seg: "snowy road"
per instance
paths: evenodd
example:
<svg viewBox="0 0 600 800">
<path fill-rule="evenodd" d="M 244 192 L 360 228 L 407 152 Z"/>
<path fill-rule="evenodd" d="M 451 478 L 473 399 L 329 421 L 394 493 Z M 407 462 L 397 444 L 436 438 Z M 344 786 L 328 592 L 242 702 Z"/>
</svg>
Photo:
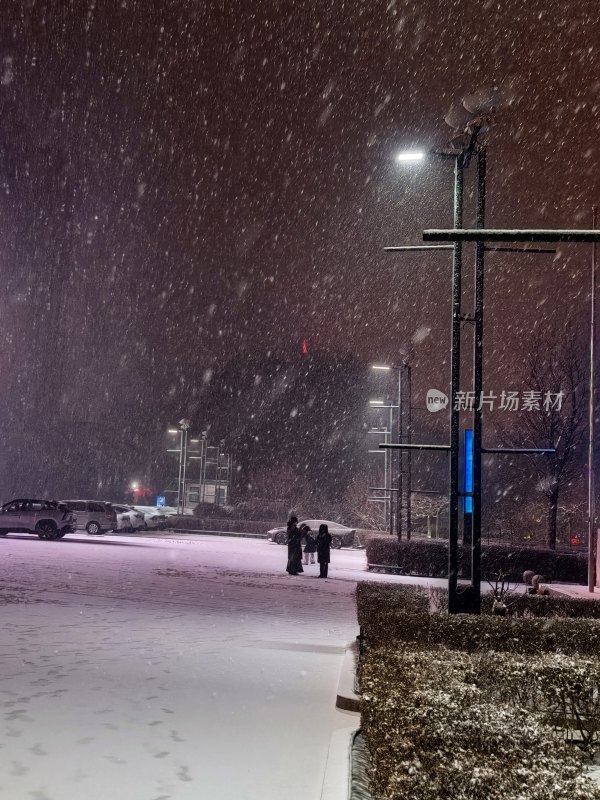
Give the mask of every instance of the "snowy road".
<svg viewBox="0 0 600 800">
<path fill-rule="evenodd" d="M 285 549 L 264 541 L 210 537 L 184 537 L 168 540 L 119 537 L 88 538 L 84 535 L 49 543 L 22 535 L 0 539 L 4 578 L 0 593 L 5 619 L 0 640 L 0 693 L 4 729 L 0 744 L 0 796 L 17 800 L 121 800 L 171 800 L 318 799 L 331 732 L 357 719 L 333 708 L 343 646 L 355 637 L 354 580 L 364 576 L 364 552 L 334 550 L 330 581 L 317 580 L 318 566 L 310 567 L 304 576 L 290 577 L 284 571 Z"/>
</svg>

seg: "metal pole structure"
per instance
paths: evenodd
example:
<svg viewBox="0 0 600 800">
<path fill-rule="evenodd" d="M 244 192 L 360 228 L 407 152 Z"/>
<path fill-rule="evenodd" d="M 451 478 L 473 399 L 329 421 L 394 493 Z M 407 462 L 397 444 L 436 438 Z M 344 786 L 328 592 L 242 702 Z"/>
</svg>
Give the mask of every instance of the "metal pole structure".
<svg viewBox="0 0 600 800">
<path fill-rule="evenodd" d="M 591 229 L 456 229 L 427 229 L 423 231 L 423 240 L 430 242 L 444 241 L 449 242 L 476 242 L 480 241 L 493 242 L 547 242 L 592 243 L 599 240 L 599 231 Z"/>
<path fill-rule="evenodd" d="M 206 493 L 206 475 L 207 471 L 208 449 L 208 441 L 206 438 L 205 442 L 204 459 L 203 469 L 202 490 L 202 502 L 205 503 Z"/>
<path fill-rule="evenodd" d="M 591 305 L 590 328 L 590 357 L 589 380 L 589 415 L 588 448 L 588 591 L 594 593 L 596 577 L 596 566 L 595 495 L 594 451 L 595 447 L 595 343 L 596 291 L 596 242 L 592 246 L 591 275 Z M 592 207 L 592 227 L 595 231 L 597 225 L 597 206 Z"/>
<path fill-rule="evenodd" d="M 386 516 L 386 527 L 389 527 L 390 535 L 394 534 L 394 509 L 392 505 L 392 462 L 394 455 L 393 450 L 388 450 L 385 459 L 383 466 L 385 474 L 383 484 L 385 487 L 385 501 L 384 505 Z M 392 441 L 393 413 L 392 407 L 390 403 L 390 417 L 388 421 L 388 427 L 385 433 L 385 442 Z"/>
<path fill-rule="evenodd" d="M 220 442 L 217 449 L 216 470 L 215 498 L 215 505 L 218 506 L 220 498 L 221 472 L 221 453 L 222 443 Z"/>
<path fill-rule="evenodd" d="M 406 456 L 407 460 L 407 477 L 406 500 L 406 538 L 410 541 L 412 520 L 411 515 L 412 481 L 412 451 L 409 449 Z M 407 415 L 406 438 L 409 445 L 412 441 L 412 389 L 411 366 L 406 362 L 406 389 L 408 401 L 407 404 Z"/>
<path fill-rule="evenodd" d="M 473 431 L 472 540 L 471 567 L 471 613 L 480 613 L 481 601 L 481 532 L 482 510 L 482 409 L 481 398 L 483 390 L 483 359 L 484 309 L 483 305 L 484 289 L 484 268 L 485 246 L 480 240 L 475 247 L 475 270 L 473 384 L 474 394 Z M 486 149 L 482 145 L 477 152 L 476 224 L 476 228 L 483 228 L 485 224 L 486 164 Z"/>
<path fill-rule="evenodd" d="M 403 450 L 401 448 L 398 453 L 398 483 L 396 497 L 396 532 L 398 540 L 402 540 L 403 524 L 403 478 L 404 456 Z M 397 440 L 399 444 L 403 444 L 403 411 L 402 388 L 402 370 L 400 366 L 398 370 L 398 411 L 397 434 Z"/>
<path fill-rule="evenodd" d="M 183 438 L 182 436 L 183 444 L 183 459 L 182 482 L 181 505 L 181 513 L 183 514 L 185 510 L 186 492 L 186 477 L 187 455 L 187 444 L 188 432 L 187 428 L 182 430 Z"/>
<path fill-rule="evenodd" d="M 199 475 L 198 502 L 201 503 L 202 501 L 202 482 L 203 468 L 204 446 L 204 441 L 201 437 L 200 442 Z"/>
<path fill-rule="evenodd" d="M 454 245 L 452 272 L 451 365 L 451 404 L 449 484 L 450 488 L 449 513 L 448 587 L 448 613 L 458 613 L 460 609 L 460 600 L 457 593 L 458 581 L 459 491 L 459 412 L 457 406 L 457 397 L 460 387 L 460 360 L 462 264 L 462 241 L 456 241 Z M 463 172 L 464 168 L 463 155 L 455 157 L 454 182 L 453 224 L 455 229 L 460 229 L 462 225 L 463 199 Z"/>
<path fill-rule="evenodd" d="M 179 462 L 178 484 L 177 493 L 177 514 L 180 514 L 181 493 L 182 472 L 183 462 L 183 430 L 179 429 L 180 437 Z"/>
</svg>

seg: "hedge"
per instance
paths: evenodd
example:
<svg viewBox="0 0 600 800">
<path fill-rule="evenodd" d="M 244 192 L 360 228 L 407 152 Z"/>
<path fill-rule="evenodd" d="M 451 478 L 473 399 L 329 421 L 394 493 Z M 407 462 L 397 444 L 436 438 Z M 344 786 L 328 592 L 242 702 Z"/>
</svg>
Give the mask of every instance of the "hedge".
<svg viewBox="0 0 600 800">
<path fill-rule="evenodd" d="M 362 727 L 369 756 L 368 772 L 374 796 L 394 800 L 436 800 L 447 797 L 456 800 L 527 800 L 600 800 L 600 789 L 582 775 L 581 754 L 566 744 L 560 734 L 544 723 L 542 716 L 497 700 L 481 689 L 472 678 L 478 668 L 466 654 L 451 652 L 398 653 L 387 648 L 367 652 L 362 669 Z"/>
<path fill-rule="evenodd" d="M 600 658 L 600 622 L 591 619 L 536 618 L 462 615 L 445 615 L 425 613 L 401 613 L 392 611 L 379 614 L 362 627 L 364 637 L 370 646 L 398 644 L 415 649 L 434 648 L 440 646 L 472 653 L 487 650 L 532 654 L 548 652 L 559 652 L 565 654 L 578 654 L 585 657 Z"/>
<path fill-rule="evenodd" d="M 417 612 L 428 612 L 430 604 L 427 590 L 422 587 L 403 584 L 398 585 L 394 584 L 377 583 L 362 581 L 357 584 L 356 590 L 357 612 L 359 626 L 367 626 L 370 620 L 379 614 L 393 609 Z"/>
<path fill-rule="evenodd" d="M 493 544 L 483 544 L 481 560 L 482 578 L 491 580 L 500 572 L 510 575 L 513 580 L 520 580 L 524 571 L 530 569 L 543 576 L 546 581 L 560 581 L 585 584 L 587 580 L 587 560 L 585 555 L 538 548 Z M 448 542 L 421 540 L 400 541 L 388 535 L 375 535 L 368 538 L 366 549 L 368 565 L 392 567 L 399 573 L 430 577 L 446 577 L 448 568 Z M 459 548 L 459 568 L 462 574 L 469 562 L 469 553 Z"/>
<path fill-rule="evenodd" d="M 266 537 L 267 531 L 272 527 L 276 526 L 272 523 L 249 520 L 240 520 L 229 518 L 202 518 L 188 515 L 182 516 L 173 515 L 169 517 L 169 527 L 179 530 L 220 531 L 240 532 L 258 534 L 262 534 Z"/>
<path fill-rule="evenodd" d="M 382 612 L 402 611 L 423 612 L 429 610 L 433 612 L 446 613 L 448 604 L 448 589 L 417 586 L 402 584 L 378 583 L 364 581 L 358 583 L 356 591 L 358 620 L 360 626 L 366 625 L 373 617 Z M 527 617 L 555 617 L 600 619 L 600 602 L 588 599 L 553 595 L 531 595 L 519 592 L 507 595 L 508 616 Z M 485 590 L 481 597 L 481 614 L 492 614 L 493 595 Z"/>
</svg>

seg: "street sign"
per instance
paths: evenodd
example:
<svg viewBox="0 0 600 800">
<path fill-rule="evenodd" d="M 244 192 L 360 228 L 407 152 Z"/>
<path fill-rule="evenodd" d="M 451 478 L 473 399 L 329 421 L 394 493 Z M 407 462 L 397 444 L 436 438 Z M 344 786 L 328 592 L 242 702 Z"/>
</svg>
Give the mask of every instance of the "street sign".
<svg viewBox="0 0 600 800">
<path fill-rule="evenodd" d="M 159 507 L 164 507 L 166 504 L 166 497 L 164 496 L 157 496 L 156 501 L 156 506 Z"/>
</svg>

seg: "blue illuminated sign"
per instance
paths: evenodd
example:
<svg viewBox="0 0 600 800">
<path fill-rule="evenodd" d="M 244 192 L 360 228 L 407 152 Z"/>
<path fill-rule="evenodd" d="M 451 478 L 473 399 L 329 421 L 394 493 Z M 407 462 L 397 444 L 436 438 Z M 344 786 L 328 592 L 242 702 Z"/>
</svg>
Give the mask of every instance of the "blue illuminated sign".
<svg viewBox="0 0 600 800">
<path fill-rule="evenodd" d="M 473 487 L 473 430 L 467 428 L 464 432 L 464 482 L 463 490 L 466 496 L 463 497 L 463 509 L 464 513 L 473 513 L 473 499 L 472 495 Z"/>
<path fill-rule="evenodd" d="M 156 506 L 159 507 L 164 507 L 166 504 L 166 497 L 164 496 L 157 496 L 156 501 Z"/>
</svg>

